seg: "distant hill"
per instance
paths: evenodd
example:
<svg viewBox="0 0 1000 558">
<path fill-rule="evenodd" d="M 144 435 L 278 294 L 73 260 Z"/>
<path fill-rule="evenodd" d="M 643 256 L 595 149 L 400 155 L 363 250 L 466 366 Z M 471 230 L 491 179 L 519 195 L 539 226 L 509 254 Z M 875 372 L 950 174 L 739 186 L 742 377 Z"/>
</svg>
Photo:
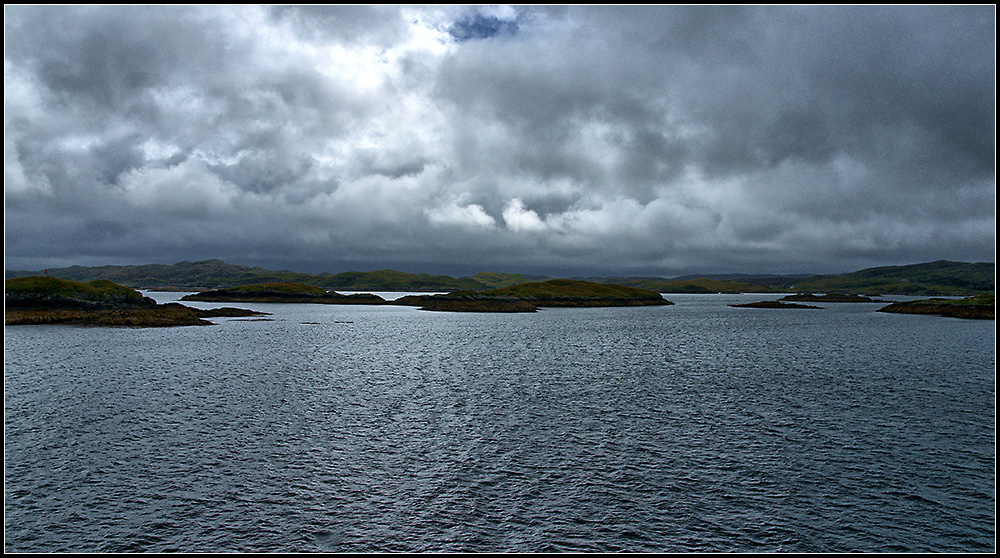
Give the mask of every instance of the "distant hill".
<svg viewBox="0 0 1000 558">
<path fill-rule="evenodd" d="M 365 291 L 369 290 L 427 292 L 462 290 L 483 290 L 494 287 L 470 278 L 458 278 L 425 274 L 413 274 L 389 270 L 316 275 L 289 271 L 273 271 L 262 268 L 229 264 L 217 259 L 195 262 L 184 261 L 171 265 L 156 264 L 142 265 L 89 267 L 77 266 L 41 271 L 6 271 L 7 278 L 46 274 L 51 277 L 80 281 L 92 281 L 98 279 L 106 279 L 116 283 L 142 289 L 169 288 L 214 289 L 264 283 L 295 282 L 333 290 L 354 291 Z M 506 276 L 508 281 L 513 274 L 494 274 Z"/>
<path fill-rule="evenodd" d="M 195 262 L 182 261 L 171 265 L 158 264 L 90 267 L 78 266 L 41 271 L 21 272 L 6 272 L 7 278 L 31 275 L 43 275 L 77 281 L 89 281 L 104 279 L 135 288 L 189 287 L 210 288 L 269 282 L 308 282 L 303 279 L 316 279 L 313 275 L 283 271 L 276 272 L 257 267 L 252 267 L 229 264 L 217 259 Z"/>
<path fill-rule="evenodd" d="M 161 288 L 214 289 L 261 283 L 295 282 L 338 291 L 375 291 L 450 292 L 458 290 L 482 291 L 549 279 L 545 276 L 485 272 L 462 278 L 439 275 L 407 273 L 389 270 L 318 275 L 228 264 L 217 259 L 194 262 L 181 262 L 171 265 L 161 264 L 89 267 L 77 266 L 47 270 L 47 276 L 78 281 L 108 280 L 138 289 Z M 943 260 L 913 265 L 877 267 L 840 275 L 747 275 L 743 274 L 688 276 L 675 278 L 639 277 L 585 278 L 589 281 L 628 286 L 666 293 L 810 292 L 827 293 L 934 295 L 969 295 L 995 292 L 995 263 L 968 263 Z M 41 275 L 41 271 L 6 271 L 6 278 Z"/>
<path fill-rule="evenodd" d="M 524 283 L 542 281 L 550 278 L 545 276 L 537 275 L 527 275 L 508 273 L 481 272 L 471 277 L 489 289 L 502 288 Z"/>
<path fill-rule="evenodd" d="M 432 291 L 477 290 L 486 289 L 485 285 L 473 279 L 466 278 L 462 279 L 446 276 L 441 276 L 426 274 L 412 274 L 390 270 L 380 270 L 369 272 L 346 272 L 334 275 L 324 275 L 313 281 L 303 281 L 332 290 L 355 291 L 377 290 L 408 291 L 427 292 Z"/>
<path fill-rule="evenodd" d="M 614 280 L 623 284 L 647 288 L 655 288 L 664 293 L 730 292 L 793 292 L 838 293 L 885 295 L 969 295 L 995 292 L 995 263 L 968 263 L 941 260 L 927 263 L 869 268 L 847 274 L 837 275 L 757 275 L 737 274 L 681 277 L 668 280 Z"/>
<path fill-rule="evenodd" d="M 633 287 L 671 294 L 691 294 L 765 292 L 785 292 L 778 289 L 754 283 L 726 279 L 701 277 L 693 277 L 682 279 L 645 278 L 595 278 L 590 280 Z"/>
<path fill-rule="evenodd" d="M 796 281 L 791 285 L 796 291 L 883 294 L 930 295 L 962 295 L 995 292 L 996 276 L 995 263 L 966 263 L 940 260 L 935 262 L 910 265 L 869 268 L 841 276 L 819 276 Z"/>
</svg>

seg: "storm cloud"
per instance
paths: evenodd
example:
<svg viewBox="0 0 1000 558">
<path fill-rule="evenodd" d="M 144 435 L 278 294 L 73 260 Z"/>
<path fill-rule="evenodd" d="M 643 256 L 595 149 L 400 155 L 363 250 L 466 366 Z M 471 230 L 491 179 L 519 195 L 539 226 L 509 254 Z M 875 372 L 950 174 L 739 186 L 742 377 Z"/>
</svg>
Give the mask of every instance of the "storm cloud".
<svg viewBox="0 0 1000 558">
<path fill-rule="evenodd" d="M 938 260 L 995 261 L 995 6 L 661 7 L 357 6 L 5 6 L 5 268 L 38 269 L 71 265 L 140 264 L 219 258 L 232 263 L 315 272 L 380 269 L 459 274 L 489 270 L 556 274 L 675 275 L 698 272 L 836 273 L 867 267 Z"/>
</svg>

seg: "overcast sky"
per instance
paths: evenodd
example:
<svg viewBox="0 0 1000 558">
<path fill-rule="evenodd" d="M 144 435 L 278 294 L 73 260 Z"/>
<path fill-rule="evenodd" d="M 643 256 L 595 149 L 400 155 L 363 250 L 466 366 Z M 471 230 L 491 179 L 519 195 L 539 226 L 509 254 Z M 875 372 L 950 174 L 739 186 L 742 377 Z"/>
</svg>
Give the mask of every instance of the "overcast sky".
<svg viewBox="0 0 1000 558">
<path fill-rule="evenodd" d="M 828 273 L 937 260 L 995 261 L 995 6 L 951 7 L 571 7 L 4 6 L 5 266 L 10 269 L 161 263 L 219 258 L 231 263 L 316 273 L 382 269 L 453 274 L 504 271 L 568 275 L 673 275 L 730 272 Z"/>
</svg>

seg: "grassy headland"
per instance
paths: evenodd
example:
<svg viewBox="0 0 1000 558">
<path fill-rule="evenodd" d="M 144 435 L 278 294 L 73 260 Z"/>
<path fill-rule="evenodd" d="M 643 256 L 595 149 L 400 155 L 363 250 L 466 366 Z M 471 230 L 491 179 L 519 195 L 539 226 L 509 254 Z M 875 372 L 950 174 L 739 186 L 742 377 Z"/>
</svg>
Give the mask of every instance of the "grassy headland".
<svg viewBox="0 0 1000 558">
<path fill-rule="evenodd" d="M 213 324 L 204 318 L 208 317 L 261 315 L 261 313 L 243 309 L 227 308 L 207 310 L 195 309 L 176 303 L 160 305 L 153 300 L 130 288 L 105 280 L 86 282 L 72 281 L 40 276 L 31 276 L 5 280 L 5 325 L 48 324 L 62 324 L 116 327 L 162 327 Z"/>
<path fill-rule="evenodd" d="M 878 310 L 879 312 L 930 315 L 970 319 L 995 319 L 995 294 L 985 294 L 959 299 L 945 299 L 935 298 L 893 303 Z"/>
</svg>

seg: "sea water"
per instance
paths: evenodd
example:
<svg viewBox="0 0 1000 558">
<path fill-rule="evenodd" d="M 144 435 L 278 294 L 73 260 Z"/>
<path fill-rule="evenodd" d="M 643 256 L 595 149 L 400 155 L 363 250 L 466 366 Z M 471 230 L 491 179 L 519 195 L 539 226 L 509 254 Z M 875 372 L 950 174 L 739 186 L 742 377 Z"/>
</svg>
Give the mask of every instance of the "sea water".
<svg viewBox="0 0 1000 558">
<path fill-rule="evenodd" d="M 676 305 L 664 307 L 551 309 L 529 314 L 437 313 L 400 306 L 225 304 L 271 312 L 267 317 L 214 319 L 216 326 L 143 329 L 29 326 L 5 327 L 5 550 L 36 552 L 588 551 L 705 552 L 959 552 L 995 550 L 995 322 L 876 313 L 879 304 L 826 304 L 822 310 L 746 309 L 727 305 L 776 298 L 772 295 L 667 295 Z M 178 300 L 180 293 L 147 293 L 163 301 Z M 189 303 L 206 309 L 224 304 Z"/>
</svg>

